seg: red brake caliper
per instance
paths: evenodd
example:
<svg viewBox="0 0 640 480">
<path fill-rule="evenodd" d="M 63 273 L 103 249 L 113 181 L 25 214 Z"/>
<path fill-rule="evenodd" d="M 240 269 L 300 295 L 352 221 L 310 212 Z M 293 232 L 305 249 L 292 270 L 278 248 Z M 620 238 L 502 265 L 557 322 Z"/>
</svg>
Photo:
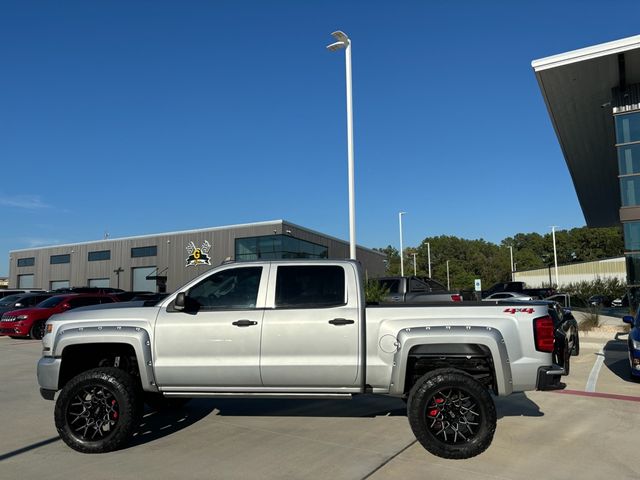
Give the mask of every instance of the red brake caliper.
<svg viewBox="0 0 640 480">
<path fill-rule="evenodd" d="M 429 416 L 431 417 L 435 417 L 438 415 L 439 411 L 438 409 L 433 409 L 429 411 Z M 438 405 L 443 403 L 444 401 L 444 399 L 440 398 L 436 398 L 434 402 Z"/>
</svg>

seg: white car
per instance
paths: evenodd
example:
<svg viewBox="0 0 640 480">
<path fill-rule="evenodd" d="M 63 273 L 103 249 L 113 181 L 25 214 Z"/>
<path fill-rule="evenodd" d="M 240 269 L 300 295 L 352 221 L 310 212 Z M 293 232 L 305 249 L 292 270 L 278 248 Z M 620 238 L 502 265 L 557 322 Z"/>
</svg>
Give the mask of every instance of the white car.
<svg viewBox="0 0 640 480">
<path fill-rule="evenodd" d="M 483 301 L 501 301 L 505 300 L 512 301 L 529 301 L 534 299 L 531 296 L 516 292 L 499 292 L 488 296 L 483 299 Z"/>
</svg>

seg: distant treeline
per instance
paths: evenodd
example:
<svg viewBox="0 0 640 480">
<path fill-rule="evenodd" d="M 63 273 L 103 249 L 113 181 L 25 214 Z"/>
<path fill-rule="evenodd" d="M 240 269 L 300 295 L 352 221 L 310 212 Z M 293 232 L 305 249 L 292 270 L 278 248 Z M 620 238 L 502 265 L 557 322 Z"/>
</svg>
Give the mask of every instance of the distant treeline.
<svg viewBox="0 0 640 480">
<path fill-rule="evenodd" d="M 552 234 L 548 233 L 544 235 L 536 233 L 519 233 L 512 237 L 505 238 L 499 245 L 481 239 L 469 240 L 451 236 L 426 237 L 418 247 L 408 247 L 404 249 L 404 265 L 405 275 L 413 275 L 413 254 L 416 253 L 417 276 L 428 276 L 427 243 L 430 243 L 432 277 L 446 285 L 446 261 L 449 260 L 451 289 L 474 289 L 474 279 L 480 278 L 484 289 L 497 282 L 509 281 L 511 276 L 509 245 L 513 248 L 515 270 L 520 271 L 546 267 L 554 264 Z M 580 262 L 599 260 L 623 255 L 624 249 L 623 235 L 620 228 L 592 228 L 582 227 L 569 230 L 556 230 L 556 246 L 559 265 Z M 384 248 L 375 249 L 386 254 L 388 259 L 387 273 L 391 275 L 400 275 L 400 259 L 398 250 L 390 245 Z"/>
</svg>

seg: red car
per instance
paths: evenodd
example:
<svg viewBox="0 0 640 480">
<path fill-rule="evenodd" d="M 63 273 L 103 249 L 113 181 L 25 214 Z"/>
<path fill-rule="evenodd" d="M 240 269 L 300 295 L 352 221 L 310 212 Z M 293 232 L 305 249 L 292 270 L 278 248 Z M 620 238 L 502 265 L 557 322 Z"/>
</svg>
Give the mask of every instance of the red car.
<svg viewBox="0 0 640 480">
<path fill-rule="evenodd" d="M 21 337 L 28 336 L 34 339 L 40 339 L 44 336 L 45 324 L 48 319 L 53 315 L 72 309 L 84 306 L 107 303 L 111 303 L 117 301 L 111 296 L 107 295 L 85 294 L 63 294 L 50 297 L 35 306 L 35 307 L 10 311 L 3 314 L 0 323 L 0 336 L 7 335 L 13 337 Z"/>
</svg>

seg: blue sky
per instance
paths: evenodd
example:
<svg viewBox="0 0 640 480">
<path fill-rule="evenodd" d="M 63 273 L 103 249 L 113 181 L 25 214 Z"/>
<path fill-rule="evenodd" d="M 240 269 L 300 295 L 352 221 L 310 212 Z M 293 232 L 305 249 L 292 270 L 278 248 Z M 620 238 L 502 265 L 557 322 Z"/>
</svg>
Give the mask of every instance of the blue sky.
<svg viewBox="0 0 640 480">
<path fill-rule="evenodd" d="M 398 211 L 408 212 L 404 218 L 405 246 L 416 246 L 424 237 L 443 234 L 497 241 L 519 232 L 547 232 L 549 224 L 567 228 L 584 225 L 584 219 L 530 64 L 535 59 L 640 33 L 637 20 L 640 6 L 636 1 L 616 1 L 615 15 L 609 2 L 575 1 L 500 2 L 372 1 L 55 1 L 6 0 L 0 4 L 0 162 L 3 180 L 0 189 L 0 275 L 8 273 L 8 251 L 18 248 L 101 239 L 105 233 L 118 237 L 283 218 L 347 240 L 348 234 L 344 54 L 325 51 L 332 31 L 342 29 L 352 38 L 356 177 L 357 243 L 370 247 L 398 246 Z"/>
</svg>

